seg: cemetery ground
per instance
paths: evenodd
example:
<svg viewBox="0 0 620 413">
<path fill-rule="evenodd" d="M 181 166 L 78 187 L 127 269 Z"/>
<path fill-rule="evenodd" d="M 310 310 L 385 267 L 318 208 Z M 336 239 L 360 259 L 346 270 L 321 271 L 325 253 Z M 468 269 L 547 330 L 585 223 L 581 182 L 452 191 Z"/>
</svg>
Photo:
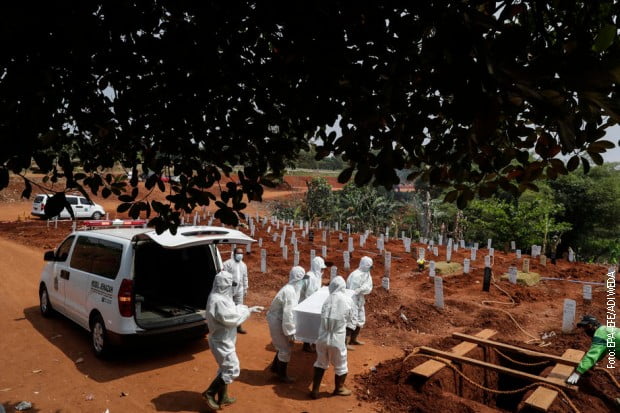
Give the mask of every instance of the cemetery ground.
<svg viewBox="0 0 620 413">
<path fill-rule="evenodd" d="M 266 369 L 273 356 L 265 314 L 254 316 L 244 325 L 250 333 L 239 336 L 237 346 L 242 374 L 229 390 L 239 401 L 225 410 L 233 411 L 436 412 L 462 412 L 525 411 L 524 401 L 534 389 L 512 395 L 484 392 L 479 384 L 498 390 L 519 389 L 530 383 L 466 364 L 460 368 L 476 385 L 463 380 L 447 366 L 426 381 L 416 379 L 409 371 L 428 359 L 412 351 L 422 345 L 446 351 L 461 341 L 451 337 L 453 333 L 475 334 L 486 328 L 497 331 L 492 340 L 559 356 L 568 349 L 587 351 L 591 340 L 581 332 L 561 333 L 564 299 L 575 299 L 577 318 L 586 312 L 605 320 L 607 266 L 559 261 L 542 266 L 537 259 L 531 259 L 529 270 L 547 278 L 530 287 L 499 279 L 513 265 L 522 270 L 523 259 L 517 259 L 515 253 L 496 246 L 492 267 L 494 281 L 488 292 L 482 292 L 485 248 L 480 248 L 469 273 L 443 274 L 444 309 L 435 307 L 435 288 L 427 267 L 419 272 L 414 253 L 406 253 L 402 240 L 391 237 L 384 246 L 391 253 L 390 288 L 388 292 L 380 286 L 385 272 L 384 259 L 372 234 L 361 248 L 358 234 L 353 234 L 354 250 L 351 254 L 351 270 L 343 269 L 343 253 L 348 247 L 346 233 L 340 243 L 338 232 L 332 231 L 323 243 L 322 230 L 314 229 L 314 242 L 310 242 L 295 223 L 300 265 L 309 270 L 311 248 L 319 255 L 324 244 L 327 248 L 326 262 L 336 266 L 338 275 L 346 276 L 365 254 L 373 258 L 374 291 L 367 297 L 367 324 L 359 336 L 367 344 L 350 352 L 348 386 L 354 390 L 353 397 L 331 397 L 333 368 L 326 373 L 319 400 L 308 399 L 314 355 L 302 352 L 297 343 L 289 368 L 298 381 L 290 385 L 277 383 Z M 38 312 L 37 284 L 43 263 L 43 252 L 56 246 L 71 230 L 71 222 L 59 222 L 57 228 L 41 220 L 23 219 L 29 215 L 31 201 L 19 201 L 21 183 L 15 180 L 9 189 L 0 193 L 0 366 L 0 403 L 9 411 L 23 399 L 33 402 L 33 411 L 87 412 L 150 411 L 195 412 L 206 410 L 200 394 L 214 377 L 216 366 L 205 339 L 181 343 L 152 345 L 123 352 L 108 361 L 97 360 L 89 351 L 89 335 L 64 318 L 43 319 Z M 268 306 L 277 290 L 286 282 L 294 257 L 289 238 L 291 230 L 287 229 L 288 260 L 283 259 L 279 240 L 271 241 L 277 226 L 257 224 L 254 239 L 262 238 L 267 255 L 267 273 L 260 272 L 260 248 L 255 243 L 245 259 L 251 276 L 247 304 Z M 603 370 L 594 370 L 580 378 L 579 391 L 565 392 L 574 407 L 581 411 L 615 411 L 613 399 L 620 396 L 620 391 Z M 546 377 L 553 364 L 524 366 L 513 361 L 530 363 L 540 361 L 505 351 L 512 361 L 493 351 L 484 351 L 479 347 L 466 356 Z M 305 189 L 304 178 L 297 177 L 289 190 L 266 191 L 265 199 L 300 196 Z M 573 409 L 561 395 L 553 403 L 548 411 L 567 412 Z M 471 250 L 460 248 L 452 253 L 451 262 L 464 263 Z M 440 246 L 436 259 L 430 249 L 425 251 L 426 260 L 445 261 L 446 246 Z M 248 216 L 267 214 L 266 205 L 250 203 Z M 592 282 L 592 301 L 583 300 L 583 281 Z M 109 211 L 114 211 L 114 201 L 94 198 Z M 410 250 L 426 246 L 414 240 Z M 327 268 L 323 279 L 330 278 Z"/>
</svg>

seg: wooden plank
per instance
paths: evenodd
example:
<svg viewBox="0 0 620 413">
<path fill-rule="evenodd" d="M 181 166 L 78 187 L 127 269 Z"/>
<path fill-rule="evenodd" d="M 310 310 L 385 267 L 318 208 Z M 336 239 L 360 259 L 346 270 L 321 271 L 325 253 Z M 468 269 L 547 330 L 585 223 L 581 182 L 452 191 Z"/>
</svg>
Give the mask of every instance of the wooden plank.
<svg viewBox="0 0 620 413">
<path fill-rule="evenodd" d="M 576 391 L 577 387 L 564 383 L 559 383 L 550 379 L 497 365 L 489 363 L 468 357 L 458 356 L 451 353 L 434 349 L 426 346 L 419 347 L 420 352 L 426 353 L 450 360 L 470 364 L 495 371 L 504 374 L 525 379 L 534 382 L 541 382 Z"/>
<path fill-rule="evenodd" d="M 419 376 L 429 378 L 445 367 L 445 364 L 435 360 L 428 360 L 413 368 L 410 372 Z M 454 346 L 451 350 L 452 353 L 458 355 L 465 355 L 477 347 L 477 344 L 468 342 L 464 342 Z M 485 329 L 476 334 L 475 337 L 486 339 L 494 336 L 497 332 L 495 330 Z"/>
<path fill-rule="evenodd" d="M 564 365 L 576 367 L 578 365 L 581 358 L 577 360 L 570 358 L 530 350 L 519 347 L 474 336 L 458 333 L 453 333 L 452 336 L 465 341 L 499 349 L 517 352 L 521 354 L 545 360 L 553 361 Z"/>
<path fill-rule="evenodd" d="M 541 386 L 535 389 L 535 390 L 525 401 L 526 405 L 535 409 L 545 412 L 548 410 L 555 400 L 559 392 Z M 548 377 L 551 380 L 561 380 L 562 384 L 572 373 L 574 367 L 560 364 L 556 364 L 551 371 Z M 580 361 L 584 354 L 584 352 L 579 350 L 569 349 L 563 353 L 562 358 Z"/>
</svg>

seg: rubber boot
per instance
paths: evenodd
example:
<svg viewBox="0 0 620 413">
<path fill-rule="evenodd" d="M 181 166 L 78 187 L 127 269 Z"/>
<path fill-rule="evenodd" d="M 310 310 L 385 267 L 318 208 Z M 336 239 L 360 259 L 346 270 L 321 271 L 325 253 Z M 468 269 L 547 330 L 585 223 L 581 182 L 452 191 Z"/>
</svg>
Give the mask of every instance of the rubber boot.
<svg viewBox="0 0 620 413">
<path fill-rule="evenodd" d="M 344 386 L 344 383 L 346 379 L 347 375 L 348 374 L 345 374 L 340 376 L 336 375 L 335 376 L 335 389 L 333 394 L 335 395 L 342 396 L 348 396 L 352 394 L 352 392 Z"/>
<path fill-rule="evenodd" d="M 272 372 L 277 374 L 279 370 L 279 366 L 278 353 L 276 352 L 274 359 L 269 368 Z"/>
<path fill-rule="evenodd" d="M 320 385 L 325 371 L 325 369 L 317 368 L 319 367 L 314 367 L 314 372 L 312 389 L 310 395 L 311 399 L 317 399 L 319 396 Z"/>
<path fill-rule="evenodd" d="M 225 384 L 222 378 L 218 375 L 213 381 L 207 390 L 202 393 L 202 397 L 204 398 L 207 403 L 208 407 L 213 411 L 217 410 L 221 407 L 217 402 L 215 396 L 219 393 L 221 386 L 222 388 Z"/>
<path fill-rule="evenodd" d="M 346 335 L 345 340 L 346 346 L 348 351 L 354 351 L 355 349 L 351 344 L 351 337 L 353 333 L 355 330 L 354 329 L 346 328 Z"/>
<path fill-rule="evenodd" d="M 247 334 L 247 331 L 243 329 L 242 325 L 238 325 L 240 326 L 237 326 L 237 333 L 242 334 Z"/>
<path fill-rule="evenodd" d="M 287 371 L 288 362 L 286 362 L 278 361 L 279 366 L 278 373 L 278 378 L 281 382 L 286 383 L 292 383 L 295 381 L 294 378 L 288 376 Z"/>
<path fill-rule="evenodd" d="M 352 333 L 351 335 L 350 344 L 355 345 L 362 345 L 366 343 L 358 340 L 357 339 L 361 329 L 362 328 L 358 326 Z"/>
<path fill-rule="evenodd" d="M 306 352 L 313 353 L 316 351 L 313 348 L 311 343 L 308 343 L 304 342 L 303 345 L 302 350 Z"/>
<path fill-rule="evenodd" d="M 230 397 L 227 392 L 228 388 L 228 384 L 223 384 L 225 385 L 221 386 L 218 392 L 219 399 L 219 403 L 220 407 L 227 406 L 225 405 L 230 405 L 236 402 L 236 398 Z"/>
</svg>

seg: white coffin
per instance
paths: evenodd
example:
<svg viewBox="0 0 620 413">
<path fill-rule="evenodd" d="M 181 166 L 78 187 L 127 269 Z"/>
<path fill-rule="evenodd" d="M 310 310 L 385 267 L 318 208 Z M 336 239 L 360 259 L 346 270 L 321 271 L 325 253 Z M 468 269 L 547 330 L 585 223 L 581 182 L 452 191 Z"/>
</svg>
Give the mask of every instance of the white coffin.
<svg viewBox="0 0 620 413">
<path fill-rule="evenodd" d="M 327 286 L 323 286 L 313 294 L 297 305 L 294 309 L 296 317 L 296 339 L 303 342 L 312 343 L 316 342 L 318 335 L 320 325 L 321 311 L 323 304 L 329 295 L 329 290 Z M 354 294 L 354 290 L 345 289 L 345 294 L 351 298 Z"/>
</svg>

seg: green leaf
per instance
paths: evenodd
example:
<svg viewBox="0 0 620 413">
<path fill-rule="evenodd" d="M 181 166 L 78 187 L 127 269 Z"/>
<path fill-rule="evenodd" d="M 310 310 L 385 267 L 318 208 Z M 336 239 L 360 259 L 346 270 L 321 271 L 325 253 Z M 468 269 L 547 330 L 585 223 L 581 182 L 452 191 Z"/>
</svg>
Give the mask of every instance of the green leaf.
<svg viewBox="0 0 620 413">
<path fill-rule="evenodd" d="M 603 158 L 599 153 L 593 152 L 588 151 L 588 154 L 593 161 L 596 165 L 601 165 L 604 163 L 604 159 Z"/>
<path fill-rule="evenodd" d="M 457 198 L 459 194 L 459 192 L 458 190 L 454 190 L 449 192 L 445 195 L 443 202 L 447 203 L 451 203 L 455 201 Z"/>
<path fill-rule="evenodd" d="M 602 52 L 609 48 L 613 43 L 616 35 L 617 29 L 616 25 L 611 24 L 607 24 L 601 28 L 595 39 L 592 49 L 597 52 Z"/>
<path fill-rule="evenodd" d="M 578 155 L 574 155 L 568 162 L 567 164 L 567 168 L 569 172 L 571 172 L 577 169 L 579 165 L 580 161 L 580 159 Z"/>
<path fill-rule="evenodd" d="M 130 203 L 121 203 L 117 208 L 117 212 L 122 213 L 128 211 L 132 206 L 132 204 Z"/>
<path fill-rule="evenodd" d="M 583 164 L 584 174 L 588 174 L 590 170 L 590 164 L 588 160 L 586 158 L 582 157 L 581 156 L 582 164 Z"/>
<path fill-rule="evenodd" d="M 347 183 L 350 179 L 352 175 L 354 168 L 350 167 L 345 169 L 339 174 L 338 179 L 337 179 L 339 183 Z"/>
</svg>

